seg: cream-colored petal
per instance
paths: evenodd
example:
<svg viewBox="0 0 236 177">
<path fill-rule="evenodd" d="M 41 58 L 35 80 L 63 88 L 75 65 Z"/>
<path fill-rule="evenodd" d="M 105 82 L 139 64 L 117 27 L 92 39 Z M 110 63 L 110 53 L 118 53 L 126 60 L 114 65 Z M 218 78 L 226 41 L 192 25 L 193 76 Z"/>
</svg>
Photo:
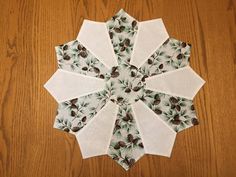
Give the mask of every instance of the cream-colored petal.
<svg viewBox="0 0 236 177">
<path fill-rule="evenodd" d="M 162 120 L 149 108 L 141 101 L 137 101 L 134 105 L 132 105 L 134 112 L 134 116 L 137 122 L 138 126 L 144 146 L 145 153 L 149 154 L 160 155 L 170 157 L 173 146 L 175 141 L 176 133 Z"/>
<path fill-rule="evenodd" d="M 162 19 L 156 19 L 152 20 L 139 22 L 139 27 L 134 46 L 133 53 L 131 59 L 131 64 L 137 66 L 138 68 L 155 52 L 169 37 L 169 36 L 166 30 L 163 22 Z"/>
<path fill-rule="evenodd" d="M 117 61 L 116 57 L 114 53 L 113 47 L 110 40 L 106 25 L 106 23 L 102 22 L 97 22 L 88 20 L 84 20 L 79 33 L 77 39 L 80 42 L 97 58 L 106 66 L 110 68 L 117 65 Z"/>
<path fill-rule="evenodd" d="M 148 89 L 168 94 L 185 98 L 192 100 L 202 86 L 204 85 L 205 81 L 196 73 L 192 70 L 190 66 L 186 66 L 186 67 L 171 71 L 166 73 L 151 77 L 146 79 L 146 89 Z"/>
<path fill-rule="evenodd" d="M 104 89 L 105 85 L 105 81 L 104 80 L 93 77 L 91 77 L 76 73 L 74 73 L 60 69 L 58 69 L 53 75 L 46 83 L 44 86 L 48 91 L 55 99 L 58 103 L 75 98 L 86 95 L 90 93 L 96 92 Z"/>
<path fill-rule="evenodd" d="M 76 134 L 76 136 L 78 143 L 79 143 L 83 158 L 87 158 L 95 156 L 107 154 L 107 152 L 111 137 L 117 114 L 118 105 L 114 103 L 108 101 L 107 105 L 105 105 L 103 109 L 98 112 L 98 113 L 85 128 Z"/>
</svg>

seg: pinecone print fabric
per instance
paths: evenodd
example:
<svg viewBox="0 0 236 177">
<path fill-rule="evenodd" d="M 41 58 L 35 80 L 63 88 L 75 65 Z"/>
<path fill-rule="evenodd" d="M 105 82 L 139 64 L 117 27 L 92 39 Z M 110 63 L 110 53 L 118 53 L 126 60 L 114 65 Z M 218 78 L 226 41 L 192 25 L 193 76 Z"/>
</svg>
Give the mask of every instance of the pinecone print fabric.
<svg viewBox="0 0 236 177">
<path fill-rule="evenodd" d="M 56 128 L 61 129 L 67 132 L 75 133 L 79 131 L 81 129 L 101 110 L 108 100 L 108 94 L 105 90 L 103 91 L 94 93 L 84 96 L 70 100 L 60 103 L 59 102 L 56 119 L 54 126 Z"/>
<path fill-rule="evenodd" d="M 181 68 L 187 66 L 189 63 L 190 51 L 191 45 L 172 38 L 168 38 L 154 54 L 153 53 L 149 59 L 141 66 L 140 71 L 143 75 L 148 76 L 152 76 L 166 72 Z"/>
<path fill-rule="evenodd" d="M 126 105 L 122 105 L 124 106 L 120 106 L 118 112 L 111 140 L 108 151 L 108 155 L 114 160 L 127 170 L 128 169 L 145 153 L 144 150 L 143 143 L 135 120 L 132 111 L 131 107 Z"/>
<path fill-rule="evenodd" d="M 138 22 L 132 17 L 122 10 L 121 10 L 107 22 L 107 26 L 109 34 L 112 44 L 114 48 L 114 51 L 117 57 L 119 63 L 124 62 L 129 63 L 130 61 L 131 55 L 133 48 L 135 38 L 137 33 L 138 27 Z"/>
<path fill-rule="evenodd" d="M 196 118 L 196 114 L 192 99 L 190 100 L 183 98 L 174 96 L 149 90 L 145 90 L 145 92 L 142 97 L 141 100 L 156 114 L 171 127 L 174 131 L 178 132 L 185 129 L 198 124 L 198 119 Z"/>
<path fill-rule="evenodd" d="M 176 134 L 180 131 L 199 124 L 192 100 L 204 82 L 189 66 L 190 51 L 191 45 L 173 38 L 169 36 L 161 19 L 139 22 L 121 9 L 116 15 L 104 23 L 85 20 L 76 39 L 56 47 L 56 52 L 58 64 L 58 69 L 44 86 L 59 103 L 53 127 L 75 135 L 79 143 L 83 158 L 87 158 L 105 154 L 109 156 L 126 170 L 133 166 L 144 154 L 160 155 L 169 157 L 175 140 Z"/>
<path fill-rule="evenodd" d="M 61 45 L 56 47 L 55 46 L 58 63 L 58 68 L 65 70 L 82 74 L 90 76 L 97 77 L 104 79 L 106 74 L 107 72 L 108 74 L 108 69 L 94 56 L 92 55 L 90 51 L 85 48 L 78 40 L 75 40 Z"/>
</svg>

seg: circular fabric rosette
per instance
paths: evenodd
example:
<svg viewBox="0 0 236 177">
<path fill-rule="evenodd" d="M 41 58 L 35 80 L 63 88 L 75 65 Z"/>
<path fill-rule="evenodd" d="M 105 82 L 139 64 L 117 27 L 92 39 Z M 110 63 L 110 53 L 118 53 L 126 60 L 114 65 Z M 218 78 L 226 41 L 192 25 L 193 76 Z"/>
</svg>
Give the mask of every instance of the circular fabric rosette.
<svg viewBox="0 0 236 177">
<path fill-rule="evenodd" d="M 117 14 L 105 23 L 85 20 L 76 40 L 55 47 L 58 64 L 58 69 L 44 86 L 59 103 L 54 127 L 76 135 L 84 159 L 85 158 L 106 154 L 127 170 L 141 157 L 146 153 L 155 155 L 170 156 L 176 135 L 180 131 L 198 124 L 198 121 L 192 100 L 198 91 L 203 86 L 204 82 L 189 66 L 190 51 L 191 45 L 173 38 L 169 37 L 164 25 L 162 19 L 157 19 L 139 22 L 121 9 Z"/>
</svg>

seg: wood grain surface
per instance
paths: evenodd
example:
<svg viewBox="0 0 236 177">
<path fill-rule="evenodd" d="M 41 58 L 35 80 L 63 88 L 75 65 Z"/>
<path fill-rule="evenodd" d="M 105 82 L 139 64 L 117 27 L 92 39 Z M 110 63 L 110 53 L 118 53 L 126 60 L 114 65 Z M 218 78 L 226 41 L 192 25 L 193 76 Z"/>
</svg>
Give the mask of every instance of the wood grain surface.
<svg viewBox="0 0 236 177">
<path fill-rule="evenodd" d="M 236 74 L 235 70 L 236 62 L 236 0 L 230 0 L 88 0 L 0 0 L 0 145 L 0 177 L 118 177 L 168 177 L 172 176 L 179 177 L 236 177 Z M 182 132 L 178 134 L 171 158 L 167 158 L 158 156 L 146 155 L 142 158 L 127 172 L 125 171 L 110 158 L 106 156 L 97 157 L 83 160 L 81 156 L 80 149 L 74 136 L 52 128 L 57 106 L 56 102 L 42 86 L 57 69 L 54 46 L 75 39 L 79 31 L 84 18 L 99 21 L 106 21 L 121 8 L 140 21 L 162 17 L 170 36 L 192 43 L 191 67 L 207 81 L 194 100 L 200 121 L 200 125 Z"/>
</svg>

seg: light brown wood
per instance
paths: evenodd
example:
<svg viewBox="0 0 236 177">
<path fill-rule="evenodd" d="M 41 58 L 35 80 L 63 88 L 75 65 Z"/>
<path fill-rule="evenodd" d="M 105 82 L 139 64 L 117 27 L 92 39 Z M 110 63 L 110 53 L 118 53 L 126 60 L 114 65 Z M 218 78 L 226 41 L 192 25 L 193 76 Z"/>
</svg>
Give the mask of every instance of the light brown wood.
<svg viewBox="0 0 236 177">
<path fill-rule="evenodd" d="M 231 177 L 236 176 L 236 96 L 236 75 L 235 71 L 236 61 L 236 1 L 232 0 L 147 0 L 78 0 L 0 0 L 0 123 L 0 177 L 111 177 L 143 177 L 168 176 L 193 177 Z M 200 121 L 200 125 L 182 132 L 178 134 L 171 158 L 156 156 L 146 155 L 140 160 L 127 173 L 110 158 L 105 156 L 82 160 L 80 150 L 74 136 L 52 128 L 55 116 L 55 112 L 57 105 L 55 101 L 42 86 L 57 69 L 54 46 L 75 39 L 84 18 L 99 21 L 106 21 L 121 8 L 123 8 L 129 13 L 140 21 L 162 17 L 170 35 L 178 39 L 192 43 L 191 67 L 206 80 L 206 84 L 194 99 Z"/>
</svg>

